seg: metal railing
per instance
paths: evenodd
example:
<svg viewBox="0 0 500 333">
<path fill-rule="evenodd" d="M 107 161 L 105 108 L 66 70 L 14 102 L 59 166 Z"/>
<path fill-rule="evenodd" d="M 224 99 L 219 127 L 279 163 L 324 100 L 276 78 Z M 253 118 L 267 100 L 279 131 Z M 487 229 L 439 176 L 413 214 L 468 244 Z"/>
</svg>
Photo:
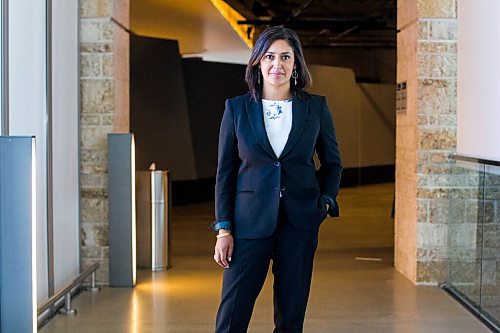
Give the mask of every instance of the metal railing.
<svg viewBox="0 0 500 333">
<path fill-rule="evenodd" d="M 81 290 L 83 286 L 83 283 L 88 276 L 91 275 L 91 282 L 90 286 L 87 290 L 94 292 L 98 291 L 100 289 L 96 285 L 96 271 L 99 266 L 100 265 L 96 263 L 83 272 L 75 279 L 62 288 L 38 307 L 37 313 L 38 319 L 38 326 L 39 328 L 45 324 L 47 320 L 53 317 L 60 309 L 59 313 L 64 314 L 76 314 L 76 310 L 71 307 L 71 298 Z"/>
</svg>

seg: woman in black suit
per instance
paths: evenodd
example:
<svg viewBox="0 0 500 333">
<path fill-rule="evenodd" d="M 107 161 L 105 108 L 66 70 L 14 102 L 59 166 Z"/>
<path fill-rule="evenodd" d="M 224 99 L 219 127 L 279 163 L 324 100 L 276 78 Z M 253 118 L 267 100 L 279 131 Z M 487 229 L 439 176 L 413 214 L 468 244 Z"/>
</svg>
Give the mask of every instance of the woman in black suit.
<svg viewBox="0 0 500 333">
<path fill-rule="evenodd" d="M 255 301 L 263 285 L 271 260 L 274 277 L 274 310 L 275 332 L 302 332 L 311 280 L 314 254 L 317 246 L 319 226 L 328 214 L 338 217 L 339 211 L 336 200 L 342 168 L 333 122 L 324 97 L 310 94 L 304 90 L 312 83 L 298 37 L 292 30 L 282 27 L 271 27 L 262 32 L 255 44 L 246 72 L 246 79 L 250 93 L 227 100 L 220 130 L 215 196 L 216 219 L 212 227 L 217 233 L 214 260 L 225 269 L 223 279 L 222 296 L 216 322 L 216 332 L 238 333 L 247 331 Z M 321 167 L 316 171 L 313 155 L 317 152 Z"/>
</svg>

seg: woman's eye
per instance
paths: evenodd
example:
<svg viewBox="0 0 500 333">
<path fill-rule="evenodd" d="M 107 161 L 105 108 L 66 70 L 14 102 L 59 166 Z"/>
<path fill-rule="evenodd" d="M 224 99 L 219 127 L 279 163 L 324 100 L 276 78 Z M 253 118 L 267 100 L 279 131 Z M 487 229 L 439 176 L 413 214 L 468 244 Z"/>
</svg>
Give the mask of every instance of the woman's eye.
<svg viewBox="0 0 500 333">
<path fill-rule="evenodd" d="M 290 58 L 290 56 L 289 55 L 285 55 L 281 58 L 284 60 L 289 60 Z"/>
<path fill-rule="evenodd" d="M 273 55 L 267 54 L 269 55 L 264 56 L 267 58 L 265 59 L 272 60 L 273 59 Z"/>
</svg>

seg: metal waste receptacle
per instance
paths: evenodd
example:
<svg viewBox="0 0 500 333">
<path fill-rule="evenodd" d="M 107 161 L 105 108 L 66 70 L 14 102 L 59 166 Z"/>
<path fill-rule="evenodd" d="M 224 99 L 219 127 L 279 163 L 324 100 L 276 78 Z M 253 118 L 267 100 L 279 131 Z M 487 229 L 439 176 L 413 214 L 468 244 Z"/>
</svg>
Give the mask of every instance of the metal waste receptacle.
<svg viewBox="0 0 500 333">
<path fill-rule="evenodd" d="M 137 233 L 136 237 L 137 241 L 137 266 L 140 268 L 149 268 L 153 270 L 163 270 L 171 267 L 170 232 L 171 190 L 169 171 L 136 171 L 136 225 Z"/>
</svg>

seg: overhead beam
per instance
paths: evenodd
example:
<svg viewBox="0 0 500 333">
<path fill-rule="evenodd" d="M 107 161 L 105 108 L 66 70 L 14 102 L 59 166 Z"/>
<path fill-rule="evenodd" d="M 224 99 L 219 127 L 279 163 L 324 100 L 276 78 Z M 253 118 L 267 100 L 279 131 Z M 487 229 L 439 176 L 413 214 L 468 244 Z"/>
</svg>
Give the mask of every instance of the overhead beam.
<svg viewBox="0 0 500 333">
<path fill-rule="evenodd" d="M 392 42 L 358 42 L 344 43 L 340 42 L 334 43 L 309 43 L 305 42 L 301 44 L 303 48 L 341 48 L 346 49 L 351 48 L 355 49 L 362 48 L 375 48 L 392 49 L 396 49 L 396 43 Z"/>
<path fill-rule="evenodd" d="M 331 17 L 305 18 L 294 19 L 283 17 L 272 17 L 264 19 L 238 20 L 236 24 L 243 25 L 250 25 L 254 26 L 269 25 L 284 25 L 296 28 L 308 28 L 310 29 L 315 28 L 319 29 L 329 27 L 338 28 L 341 32 L 355 25 L 367 29 L 373 28 L 380 29 L 389 29 L 384 20 L 376 18 L 353 18 Z"/>
<path fill-rule="evenodd" d="M 253 48 L 253 39 L 254 29 L 253 25 L 249 24 L 242 24 L 238 23 L 247 19 L 244 17 L 223 0 L 209 0 L 212 4 L 228 22 L 235 31 L 243 40 L 250 48 Z"/>
</svg>

